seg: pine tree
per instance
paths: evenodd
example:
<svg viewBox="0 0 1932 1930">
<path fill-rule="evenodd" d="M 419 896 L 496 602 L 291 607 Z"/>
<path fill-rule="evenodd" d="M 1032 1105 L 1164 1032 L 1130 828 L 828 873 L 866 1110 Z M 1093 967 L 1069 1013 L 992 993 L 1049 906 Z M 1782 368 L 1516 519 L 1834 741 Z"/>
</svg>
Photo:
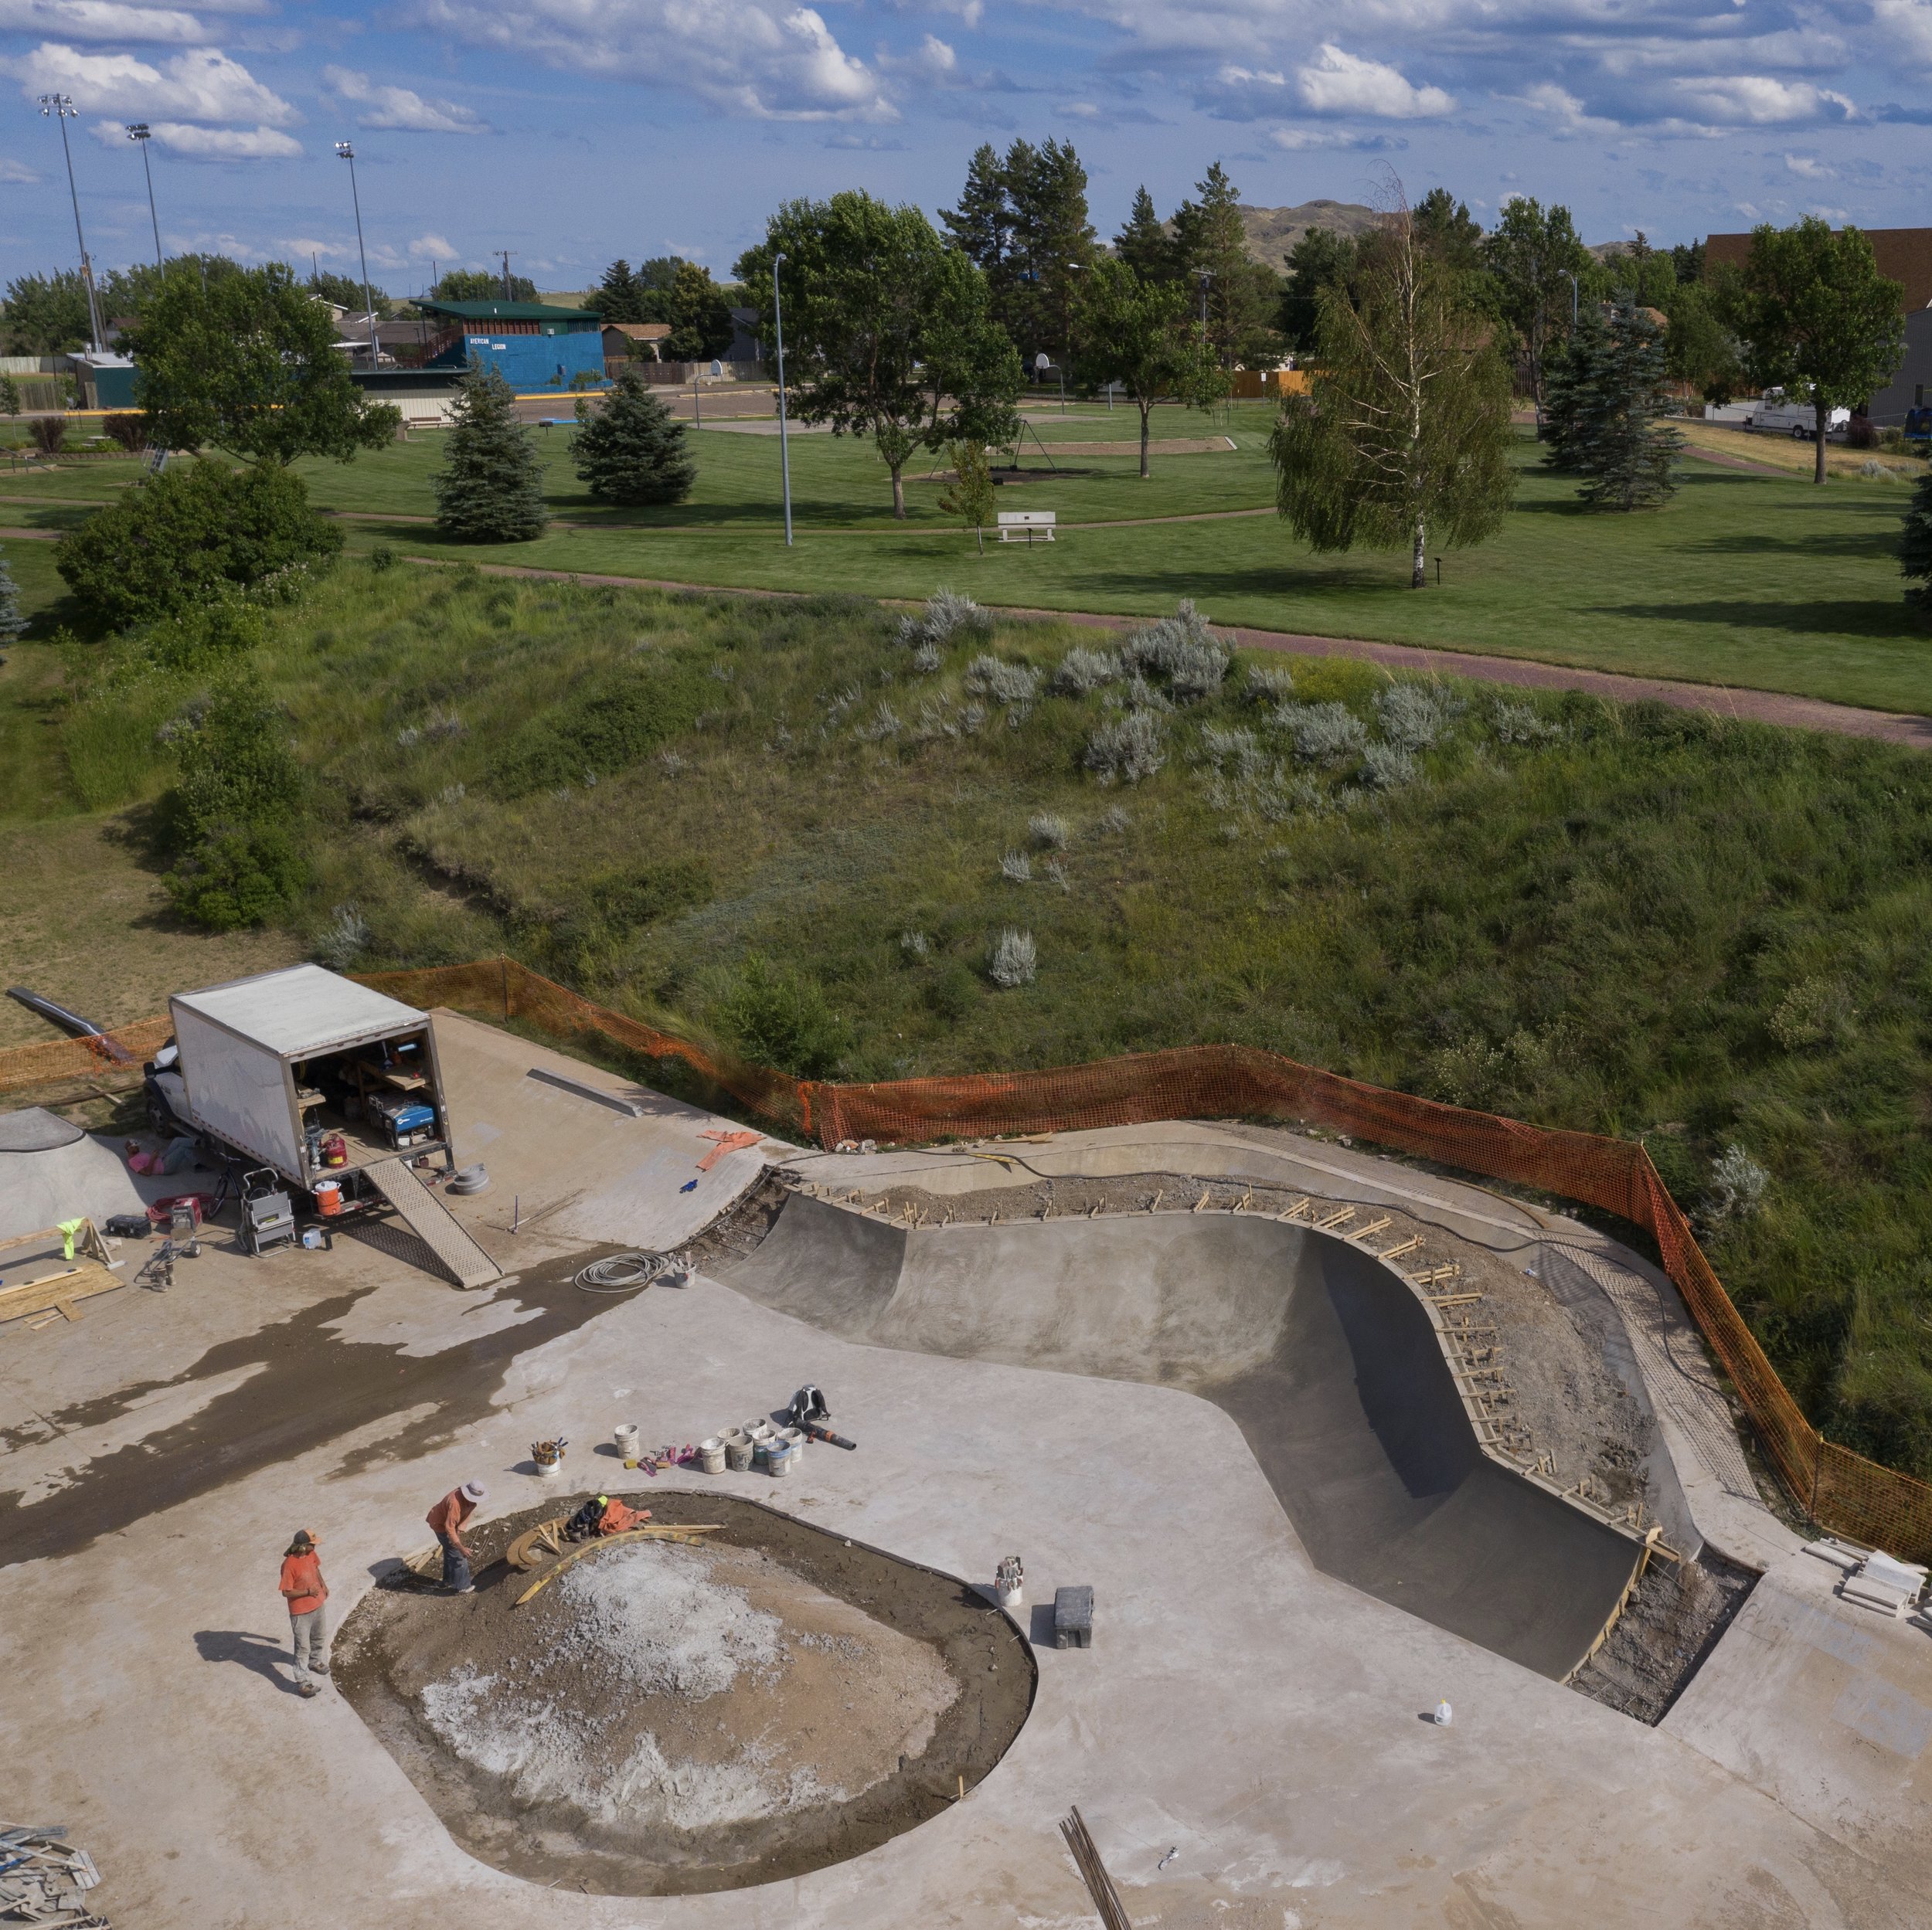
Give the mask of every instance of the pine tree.
<svg viewBox="0 0 1932 1930">
<path fill-rule="evenodd" d="M 1004 170 L 996 149 L 989 143 L 983 143 L 972 155 L 961 202 L 957 210 L 941 210 L 940 219 L 951 240 L 985 274 L 993 277 L 1005 255 L 1010 220 Z"/>
<path fill-rule="evenodd" d="M 1158 216 L 1151 194 L 1144 185 L 1137 190 L 1128 220 L 1114 242 L 1114 257 L 1131 268 L 1144 283 L 1172 279 L 1175 272 L 1172 240 Z"/>
<path fill-rule="evenodd" d="M 1900 573 L 1915 583 L 1906 593 L 1907 600 L 1923 608 L 1932 609 L 1932 472 L 1917 479 L 1903 515 L 1900 551 Z"/>
<path fill-rule="evenodd" d="M 696 477 L 696 464 L 685 441 L 685 431 L 634 366 L 627 364 L 621 371 L 600 412 L 592 413 L 587 398 L 577 405 L 581 426 L 573 446 L 577 474 L 594 496 L 617 505 L 638 506 L 677 502 L 689 494 Z"/>
<path fill-rule="evenodd" d="M 1252 260 L 1247 250 L 1238 190 L 1217 161 L 1196 186 L 1199 201 L 1183 202 L 1173 217 L 1174 257 L 1179 272 L 1194 288 L 1198 304 L 1205 274 L 1207 338 L 1225 369 L 1253 360 L 1270 348 L 1274 311 L 1278 303 L 1280 279 L 1272 270 Z"/>
<path fill-rule="evenodd" d="M 498 370 L 474 362 L 460 386 L 454 423 L 447 436 L 443 465 L 434 478 L 439 529 L 459 541 L 498 542 L 529 540 L 540 534 L 547 522 L 541 465 L 529 434 L 515 416 L 513 392 Z"/>
<path fill-rule="evenodd" d="M 1033 355 L 1043 352 L 1063 367 L 1070 352 L 1074 284 L 1097 255 L 1097 237 L 1089 218 L 1087 173 L 1072 144 L 1050 139 L 1038 149 L 1022 140 L 1012 144 L 1002 171 L 1010 217 L 1009 245 L 1000 274 L 991 277 L 995 314 L 1030 365 Z"/>
<path fill-rule="evenodd" d="M 632 323 L 646 321 L 642 291 L 627 260 L 620 257 L 604 272 L 592 303 L 606 323 Z"/>
<path fill-rule="evenodd" d="M 18 590 L 4 556 L 0 554 L 0 645 L 15 640 L 25 630 L 27 622 L 21 612 Z"/>
<path fill-rule="evenodd" d="M 1683 443 L 1680 433 L 1660 420 L 1668 404 L 1663 331 L 1626 294 L 1606 316 L 1597 309 L 1580 319 L 1570 348 L 1551 365 L 1546 389 L 1548 420 L 1553 443 L 1553 462 L 1583 477 L 1581 498 L 1590 507 L 1628 511 L 1659 506 L 1675 489 L 1672 465 Z"/>
</svg>

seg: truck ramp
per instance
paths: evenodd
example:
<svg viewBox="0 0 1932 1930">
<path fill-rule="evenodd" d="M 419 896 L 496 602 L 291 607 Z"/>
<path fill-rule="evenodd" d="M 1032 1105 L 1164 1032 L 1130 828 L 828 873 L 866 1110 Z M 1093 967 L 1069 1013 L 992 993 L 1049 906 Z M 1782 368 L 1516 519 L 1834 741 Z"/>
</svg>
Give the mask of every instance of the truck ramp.
<svg viewBox="0 0 1932 1930">
<path fill-rule="evenodd" d="M 439 1200 L 424 1187 L 405 1160 L 397 1157 L 363 1168 L 366 1177 L 427 1246 L 437 1262 L 460 1287 L 480 1288 L 501 1277 L 502 1271 L 461 1227 Z"/>
</svg>

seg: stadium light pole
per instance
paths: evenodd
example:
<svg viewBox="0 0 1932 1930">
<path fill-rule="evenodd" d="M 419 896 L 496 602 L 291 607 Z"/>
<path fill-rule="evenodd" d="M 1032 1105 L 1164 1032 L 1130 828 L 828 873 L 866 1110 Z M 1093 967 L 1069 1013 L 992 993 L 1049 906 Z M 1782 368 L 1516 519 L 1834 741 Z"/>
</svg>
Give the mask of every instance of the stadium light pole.
<svg viewBox="0 0 1932 1930">
<path fill-rule="evenodd" d="M 1579 318 L 1579 292 L 1577 276 L 1570 270 L 1559 270 L 1560 274 L 1570 281 L 1572 288 L 1572 326 L 1573 333 L 1578 326 Z"/>
<path fill-rule="evenodd" d="M 350 142 L 335 143 L 335 153 L 349 163 L 366 304 L 366 316 L 369 328 L 372 358 L 371 370 L 373 374 L 379 363 L 379 347 L 366 264 L 366 256 L 359 213 L 359 196 L 355 179 L 354 148 Z"/>
<path fill-rule="evenodd" d="M 793 517 L 789 477 L 787 429 L 781 304 L 778 270 L 786 257 L 781 252 L 774 255 L 772 270 L 774 289 L 778 378 L 778 404 L 786 546 L 793 546 Z"/>
<path fill-rule="evenodd" d="M 90 314 L 91 350 L 98 354 L 103 350 L 102 331 L 90 262 L 86 250 L 66 124 L 69 118 L 77 117 L 78 111 L 70 97 L 56 93 L 39 96 L 39 107 L 43 117 L 55 117 L 60 125 L 80 257 L 82 273 Z"/>
<path fill-rule="evenodd" d="M 150 207 L 158 267 L 162 267 L 164 263 L 147 144 L 152 135 L 148 123 L 126 124 L 126 132 L 128 138 L 138 145 L 141 155 Z"/>
</svg>

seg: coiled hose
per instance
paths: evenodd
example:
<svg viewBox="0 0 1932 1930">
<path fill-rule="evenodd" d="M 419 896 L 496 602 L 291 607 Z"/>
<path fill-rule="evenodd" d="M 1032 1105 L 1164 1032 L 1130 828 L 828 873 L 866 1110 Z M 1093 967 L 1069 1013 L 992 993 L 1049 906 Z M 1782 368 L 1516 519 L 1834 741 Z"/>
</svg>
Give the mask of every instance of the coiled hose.
<svg viewBox="0 0 1932 1930">
<path fill-rule="evenodd" d="M 649 1285 L 669 1264 L 668 1256 L 660 1254 L 637 1252 L 611 1256 L 587 1266 L 575 1276 L 575 1284 L 581 1289 L 590 1293 L 618 1293 L 637 1290 Z"/>
</svg>

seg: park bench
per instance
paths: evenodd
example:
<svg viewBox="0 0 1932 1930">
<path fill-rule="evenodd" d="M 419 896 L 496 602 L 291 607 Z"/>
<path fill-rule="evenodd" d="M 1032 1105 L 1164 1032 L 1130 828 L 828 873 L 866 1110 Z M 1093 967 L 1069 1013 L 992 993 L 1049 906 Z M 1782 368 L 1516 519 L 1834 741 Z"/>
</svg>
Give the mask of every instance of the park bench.
<svg viewBox="0 0 1932 1930">
<path fill-rule="evenodd" d="M 1030 546 L 1035 541 L 1050 542 L 1055 539 L 1056 512 L 1049 510 L 1032 510 L 998 513 L 998 518 L 999 541 L 1023 541 Z"/>
</svg>

